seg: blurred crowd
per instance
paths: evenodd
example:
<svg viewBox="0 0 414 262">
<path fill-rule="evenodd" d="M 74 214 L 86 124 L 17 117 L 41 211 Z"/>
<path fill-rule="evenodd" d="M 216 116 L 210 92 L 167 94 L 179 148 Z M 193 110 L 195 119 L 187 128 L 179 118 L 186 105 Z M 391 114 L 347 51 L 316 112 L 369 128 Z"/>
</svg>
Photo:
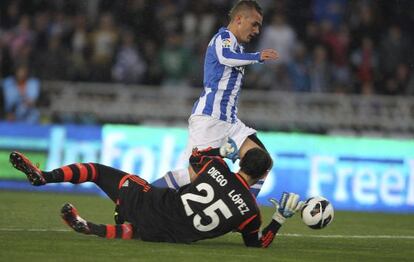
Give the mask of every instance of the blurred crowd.
<svg viewBox="0 0 414 262">
<path fill-rule="evenodd" d="M 167 88 L 202 87 L 204 51 L 211 37 L 220 27 L 228 23 L 227 14 L 234 2 L 229 0 L 88 0 L 1 0 L 0 5 L 0 76 L 3 88 L 3 96 L 11 99 L 29 90 L 30 94 L 24 99 L 23 114 L 35 118 L 37 112 L 28 113 L 39 93 L 39 80 L 60 80 L 98 82 L 116 82 L 128 84 L 160 85 Z M 299 1 L 277 0 L 258 0 L 264 10 L 264 21 L 261 35 L 252 43 L 247 46 L 247 51 L 254 51 L 274 47 L 280 54 L 280 59 L 273 63 L 252 66 L 246 70 L 245 88 L 299 92 L 322 92 L 359 94 L 414 95 L 414 0 L 303 0 Z M 14 109 L 14 115 L 7 118 L 15 119 L 18 105 L 5 103 L 5 111 Z M 20 79 L 17 73 L 22 66 L 27 81 Z M 29 80 L 37 83 L 26 86 Z"/>
</svg>

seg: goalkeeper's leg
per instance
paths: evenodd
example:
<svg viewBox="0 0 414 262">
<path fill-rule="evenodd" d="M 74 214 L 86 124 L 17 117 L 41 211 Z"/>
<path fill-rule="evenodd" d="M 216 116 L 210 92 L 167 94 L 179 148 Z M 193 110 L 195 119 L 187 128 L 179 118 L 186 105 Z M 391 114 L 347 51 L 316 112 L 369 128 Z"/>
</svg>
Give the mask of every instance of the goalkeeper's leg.
<svg viewBox="0 0 414 262">
<path fill-rule="evenodd" d="M 98 185 L 115 203 L 119 197 L 119 184 L 122 178 L 129 174 L 117 169 L 94 163 L 78 163 L 65 166 L 53 170 L 49 172 L 41 170 L 36 166 L 26 157 L 22 154 L 18 152 L 12 152 L 10 155 L 10 161 L 15 168 L 26 174 L 28 179 L 31 184 L 37 186 L 44 185 L 48 183 L 52 183 L 69 182 L 75 184 L 87 182 L 93 182 Z"/>
<path fill-rule="evenodd" d="M 77 232 L 85 234 L 89 234 L 96 235 L 100 237 L 111 239 L 117 238 L 126 239 L 138 238 L 136 233 L 132 224 L 121 224 L 117 225 L 103 224 L 96 224 L 92 222 L 86 220 L 80 217 L 78 212 L 76 208 L 72 204 L 66 203 L 61 210 L 61 215 L 66 224 Z"/>
</svg>

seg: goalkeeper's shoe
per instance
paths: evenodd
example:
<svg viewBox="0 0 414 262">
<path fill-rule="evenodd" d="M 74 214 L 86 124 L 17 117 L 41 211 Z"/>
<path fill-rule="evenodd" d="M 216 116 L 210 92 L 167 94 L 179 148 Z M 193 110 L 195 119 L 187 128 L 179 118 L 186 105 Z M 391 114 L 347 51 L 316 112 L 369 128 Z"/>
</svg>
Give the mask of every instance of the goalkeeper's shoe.
<svg viewBox="0 0 414 262">
<path fill-rule="evenodd" d="M 64 221 L 66 224 L 77 232 L 86 234 L 90 234 L 91 232 L 90 228 L 88 225 L 87 221 L 80 217 L 77 210 L 72 204 L 68 203 L 65 203 L 61 210 L 61 216 Z"/>
<path fill-rule="evenodd" d="M 46 184 L 46 181 L 43 175 L 41 170 L 36 166 L 26 157 L 21 153 L 16 151 L 13 151 L 10 155 L 9 161 L 10 161 L 13 166 L 13 167 L 26 174 L 27 177 L 30 183 L 35 186 L 38 186 Z"/>
</svg>

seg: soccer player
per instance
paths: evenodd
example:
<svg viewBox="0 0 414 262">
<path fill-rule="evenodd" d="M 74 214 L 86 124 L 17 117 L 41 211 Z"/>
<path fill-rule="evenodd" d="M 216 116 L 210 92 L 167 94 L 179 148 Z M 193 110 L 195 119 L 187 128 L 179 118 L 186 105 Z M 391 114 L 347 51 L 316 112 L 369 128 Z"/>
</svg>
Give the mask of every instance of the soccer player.
<svg viewBox="0 0 414 262">
<path fill-rule="evenodd" d="M 280 203 L 273 200 L 276 210 L 269 225 L 261 231 L 261 214 L 254 197 L 249 190 L 250 186 L 267 174 L 272 165 L 272 160 L 268 153 L 261 149 L 255 148 L 248 150 L 240 163 L 240 172 L 232 173 L 219 154 L 219 150 L 210 148 L 203 151 L 193 150 L 189 161 L 196 177 L 193 182 L 177 191 L 173 189 L 153 187 L 141 178 L 107 166 L 93 163 L 81 163 L 65 166 L 49 172 L 42 171 L 30 162 L 22 153 L 12 152 L 10 156 L 10 161 L 15 168 L 26 174 L 29 181 L 37 187 L 49 183 L 69 182 L 74 183 L 93 182 L 103 190 L 116 204 L 116 225 L 95 224 L 80 217 L 75 207 L 70 204 L 65 204 L 61 210 L 62 217 L 67 224 L 79 233 L 90 234 L 106 238 L 139 239 L 146 241 L 188 243 L 209 238 L 217 237 L 232 231 L 240 232 L 246 246 L 259 247 L 268 247 L 272 242 L 274 237 L 286 219 L 302 208 L 303 203 L 297 194 L 289 193 L 283 193 Z"/>
<path fill-rule="evenodd" d="M 200 149 L 211 147 L 218 147 L 230 137 L 234 139 L 235 144 L 239 149 L 239 155 L 234 155 L 232 161 L 242 158 L 249 149 L 257 147 L 266 150 L 263 144 L 256 136 L 256 130 L 247 126 L 237 118 L 237 106 L 244 75 L 244 69 L 246 65 L 277 59 L 279 54 L 273 49 L 266 49 L 260 52 L 245 54 L 243 44 L 248 43 L 259 34 L 262 24 L 263 16 L 262 9 L 256 1 L 243 0 L 236 3 L 229 13 L 230 21 L 227 27 L 222 27 L 213 37 L 208 45 L 205 57 L 204 72 L 204 90 L 194 105 L 189 120 L 189 135 L 186 153 L 186 157 L 190 156 L 192 148 L 196 147 Z M 187 168 L 168 172 L 152 184 L 161 187 L 177 188 L 186 184 L 190 183 L 191 177 Z M 251 190 L 253 194 L 257 196 L 264 182 L 264 178 L 253 185 Z"/>
</svg>

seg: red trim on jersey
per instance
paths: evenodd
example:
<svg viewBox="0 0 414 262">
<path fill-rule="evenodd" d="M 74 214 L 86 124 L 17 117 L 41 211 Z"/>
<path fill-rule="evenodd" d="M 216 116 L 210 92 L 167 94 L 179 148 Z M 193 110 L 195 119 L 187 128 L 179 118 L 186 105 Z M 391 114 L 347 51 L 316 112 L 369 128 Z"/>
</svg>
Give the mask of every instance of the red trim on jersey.
<svg viewBox="0 0 414 262">
<path fill-rule="evenodd" d="M 250 190 L 250 187 L 244 179 L 244 178 L 239 175 L 241 174 L 235 173 L 236 178 L 238 178 L 238 179 L 245 187 L 246 188 L 249 190 Z"/>
<path fill-rule="evenodd" d="M 201 154 L 200 153 L 195 147 L 192 151 L 192 154 L 190 154 L 194 157 L 200 157 Z"/>
<path fill-rule="evenodd" d="M 120 189 L 124 183 L 128 178 L 130 175 L 124 175 L 126 176 L 122 177 L 118 185 L 118 189 Z"/>
<path fill-rule="evenodd" d="M 92 181 L 95 181 L 93 182 L 97 181 L 97 173 L 95 165 L 92 163 L 88 163 L 88 164 L 90 167 L 92 171 Z"/>
<path fill-rule="evenodd" d="M 134 182 L 139 185 L 143 187 L 143 191 L 146 192 L 151 188 L 146 180 L 143 179 L 138 176 L 133 175 L 129 175 L 128 178 L 129 179 L 133 182 Z"/>
<path fill-rule="evenodd" d="M 61 167 L 62 173 L 63 171 L 63 177 L 64 175 L 63 180 L 64 182 L 68 182 L 72 180 L 73 174 L 72 169 L 68 166 L 63 166 L 65 167 Z"/>
<path fill-rule="evenodd" d="M 238 228 L 239 231 L 242 231 L 245 227 L 246 225 L 250 223 L 253 219 L 257 217 L 257 214 L 254 215 L 247 219 L 243 222 L 242 222 Z"/>
<path fill-rule="evenodd" d="M 133 226 L 130 224 L 123 224 L 121 225 L 122 227 L 122 239 L 132 239 L 133 233 Z"/>
<path fill-rule="evenodd" d="M 79 171 L 79 181 L 77 182 L 82 183 L 87 181 L 88 172 L 87 167 L 82 164 L 78 163 L 74 164 L 78 167 Z"/>
<path fill-rule="evenodd" d="M 266 235 L 261 238 L 262 242 L 262 247 L 268 247 L 272 241 L 274 237 L 274 233 L 270 231 L 266 234 Z"/>
<path fill-rule="evenodd" d="M 129 178 L 131 180 L 137 183 L 137 184 L 144 185 L 148 184 L 146 180 L 143 179 L 138 176 L 134 175 L 130 175 Z"/>
<path fill-rule="evenodd" d="M 227 167 L 227 164 L 222 157 L 218 156 L 213 156 L 213 158 L 219 161 L 224 165 Z"/>
<path fill-rule="evenodd" d="M 197 177 L 203 172 L 204 172 L 207 167 L 213 160 L 209 160 L 199 171 L 200 172 L 197 172 L 195 176 Z"/>
<path fill-rule="evenodd" d="M 200 155 L 199 160 L 197 163 L 194 164 L 201 164 L 204 160 L 206 158 L 212 158 L 209 156 Z"/>
<path fill-rule="evenodd" d="M 106 225 L 106 235 L 105 237 L 109 239 L 114 239 L 116 236 L 116 229 L 115 225 Z"/>
<path fill-rule="evenodd" d="M 146 180 L 143 179 L 138 176 L 134 175 L 125 175 L 120 181 L 118 187 L 120 189 L 126 180 L 129 179 L 130 181 L 135 183 L 143 187 L 143 191 L 146 192 L 148 192 L 151 188 L 151 187 Z"/>
<path fill-rule="evenodd" d="M 199 150 L 197 150 L 199 154 L 202 153 L 207 153 L 213 149 L 211 146 L 205 149 Z"/>
</svg>

